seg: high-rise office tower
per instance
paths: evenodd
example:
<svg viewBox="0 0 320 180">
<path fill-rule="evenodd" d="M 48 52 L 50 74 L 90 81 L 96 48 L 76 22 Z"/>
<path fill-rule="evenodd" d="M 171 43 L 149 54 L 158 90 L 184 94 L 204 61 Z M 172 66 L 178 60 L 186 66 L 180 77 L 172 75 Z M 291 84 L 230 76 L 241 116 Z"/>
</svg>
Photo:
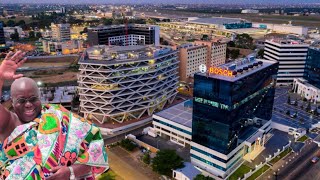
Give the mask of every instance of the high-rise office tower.
<svg viewBox="0 0 320 180">
<path fill-rule="evenodd" d="M 317 46 L 313 47 L 308 48 L 308 53 L 306 61 L 305 69 L 303 78 L 295 78 L 293 83 L 293 87 L 292 89 L 294 92 L 299 94 L 304 98 L 313 102 L 320 102 L 320 48 Z"/>
<path fill-rule="evenodd" d="M 320 89 L 320 48 L 318 47 L 310 47 L 308 51 L 308 55 L 307 56 L 305 70 L 304 74 L 304 78 L 311 84 L 315 86 Z"/>
<path fill-rule="evenodd" d="M 191 162 L 195 165 L 211 173 L 224 178 L 245 158 L 252 159 L 254 155 L 259 153 L 264 147 L 265 139 L 265 135 L 270 129 L 273 103 L 278 66 L 278 62 L 274 61 L 260 60 L 251 58 L 226 64 L 219 67 L 207 67 L 207 73 L 197 73 L 194 77 L 194 90 L 193 111 L 192 132 L 191 155 Z"/>
<path fill-rule="evenodd" d="M 160 37 L 159 35 L 160 31 L 159 26 L 154 25 L 136 24 L 129 24 L 127 25 L 118 25 L 104 26 L 100 26 L 92 28 L 88 28 L 88 40 L 90 46 L 97 45 L 115 45 L 120 46 L 141 45 L 151 45 L 160 46 Z"/>
<path fill-rule="evenodd" d="M 278 84 L 285 84 L 292 83 L 294 78 L 299 78 L 303 77 L 306 58 L 309 45 L 299 41 L 287 39 L 274 39 L 265 41 L 265 47 L 264 58 L 268 60 L 274 60 L 279 62 L 279 67 L 277 81 Z"/>
</svg>

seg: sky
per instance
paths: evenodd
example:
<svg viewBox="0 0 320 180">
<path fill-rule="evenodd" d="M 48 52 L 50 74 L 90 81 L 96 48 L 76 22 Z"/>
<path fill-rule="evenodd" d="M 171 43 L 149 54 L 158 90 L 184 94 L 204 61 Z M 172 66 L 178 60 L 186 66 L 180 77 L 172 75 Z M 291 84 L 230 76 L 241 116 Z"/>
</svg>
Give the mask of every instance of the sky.
<svg viewBox="0 0 320 180">
<path fill-rule="evenodd" d="M 225 3 L 230 4 L 234 3 L 239 4 L 251 3 L 250 4 L 254 3 L 271 4 L 279 4 L 307 3 L 320 3 L 320 1 L 318 0 L 266 0 L 235 0 L 183 0 L 132 0 L 93 0 L 95 1 L 89 0 L 0 0 L 3 3 L 64 3 L 68 4 L 73 3 L 77 4 L 84 3 L 98 3 L 96 4 L 105 3 L 105 4 L 112 3 L 120 3 L 124 4 L 129 3 L 135 4 L 146 3 L 169 3 L 174 4 L 178 3 L 195 4 L 201 3 L 202 4 L 220 4 Z"/>
</svg>

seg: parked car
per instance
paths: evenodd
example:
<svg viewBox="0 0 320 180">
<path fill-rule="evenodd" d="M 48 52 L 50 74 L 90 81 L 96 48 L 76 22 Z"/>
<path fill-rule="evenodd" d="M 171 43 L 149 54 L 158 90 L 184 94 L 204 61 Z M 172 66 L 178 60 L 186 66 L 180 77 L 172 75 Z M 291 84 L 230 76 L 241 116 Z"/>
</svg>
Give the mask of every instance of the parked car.
<svg viewBox="0 0 320 180">
<path fill-rule="evenodd" d="M 319 161 L 319 157 L 313 157 L 311 161 L 313 163 L 317 163 Z"/>
</svg>

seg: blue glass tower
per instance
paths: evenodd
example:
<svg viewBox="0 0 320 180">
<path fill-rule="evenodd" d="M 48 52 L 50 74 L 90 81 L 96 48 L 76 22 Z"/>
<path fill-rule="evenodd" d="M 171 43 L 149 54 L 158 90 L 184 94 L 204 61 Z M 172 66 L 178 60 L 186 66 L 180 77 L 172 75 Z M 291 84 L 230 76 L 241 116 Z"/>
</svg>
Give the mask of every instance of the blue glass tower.
<svg viewBox="0 0 320 180">
<path fill-rule="evenodd" d="M 235 164 L 241 160 L 243 155 L 250 152 L 251 145 L 257 139 L 248 140 L 257 133 L 260 128 L 271 119 L 275 89 L 277 71 L 278 69 L 278 62 L 273 61 L 259 60 L 252 59 L 250 60 L 245 60 L 235 63 L 226 64 L 214 69 L 209 69 L 209 74 L 203 74 L 199 73 L 194 76 L 194 95 L 193 106 L 192 143 L 191 160 L 197 162 L 195 164 L 213 173 L 221 176 L 225 176 Z M 259 140 L 263 138 L 263 134 L 259 135 Z M 245 140 L 248 145 L 244 146 Z"/>
<path fill-rule="evenodd" d="M 307 56 L 305 70 L 304 74 L 304 78 L 311 84 L 317 87 L 318 88 L 320 88 L 320 48 L 309 48 L 308 50 L 308 54 Z"/>
</svg>

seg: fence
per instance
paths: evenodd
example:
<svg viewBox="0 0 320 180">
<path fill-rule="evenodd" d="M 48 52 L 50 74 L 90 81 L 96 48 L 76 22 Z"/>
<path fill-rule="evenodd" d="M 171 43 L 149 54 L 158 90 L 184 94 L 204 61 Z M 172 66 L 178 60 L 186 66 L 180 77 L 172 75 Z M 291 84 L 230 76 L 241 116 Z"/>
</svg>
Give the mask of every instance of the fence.
<svg viewBox="0 0 320 180">
<path fill-rule="evenodd" d="M 127 139 L 129 139 L 138 144 L 138 145 L 147 149 L 151 152 L 154 153 L 156 153 L 159 149 L 156 148 L 148 144 L 137 139 L 136 138 L 134 135 L 130 134 L 128 136 L 127 134 Z"/>
<path fill-rule="evenodd" d="M 278 151 L 273 154 L 273 156 L 269 155 L 269 157 L 267 157 L 265 162 L 263 163 L 262 161 L 258 166 L 257 164 L 254 170 L 251 169 L 248 173 L 244 174 L 244 178 L 243 179 L 239 178 L 238 180 L 245 180 L 260 169 L 261 168 L 269 162 L 275 157 L 277 156 L 284 151 L 289 147 L 290 147 L 291 142 L 290 141 L 287 145 L 283 146 L 282 150 L 279 149 Z"/>
</svg>

